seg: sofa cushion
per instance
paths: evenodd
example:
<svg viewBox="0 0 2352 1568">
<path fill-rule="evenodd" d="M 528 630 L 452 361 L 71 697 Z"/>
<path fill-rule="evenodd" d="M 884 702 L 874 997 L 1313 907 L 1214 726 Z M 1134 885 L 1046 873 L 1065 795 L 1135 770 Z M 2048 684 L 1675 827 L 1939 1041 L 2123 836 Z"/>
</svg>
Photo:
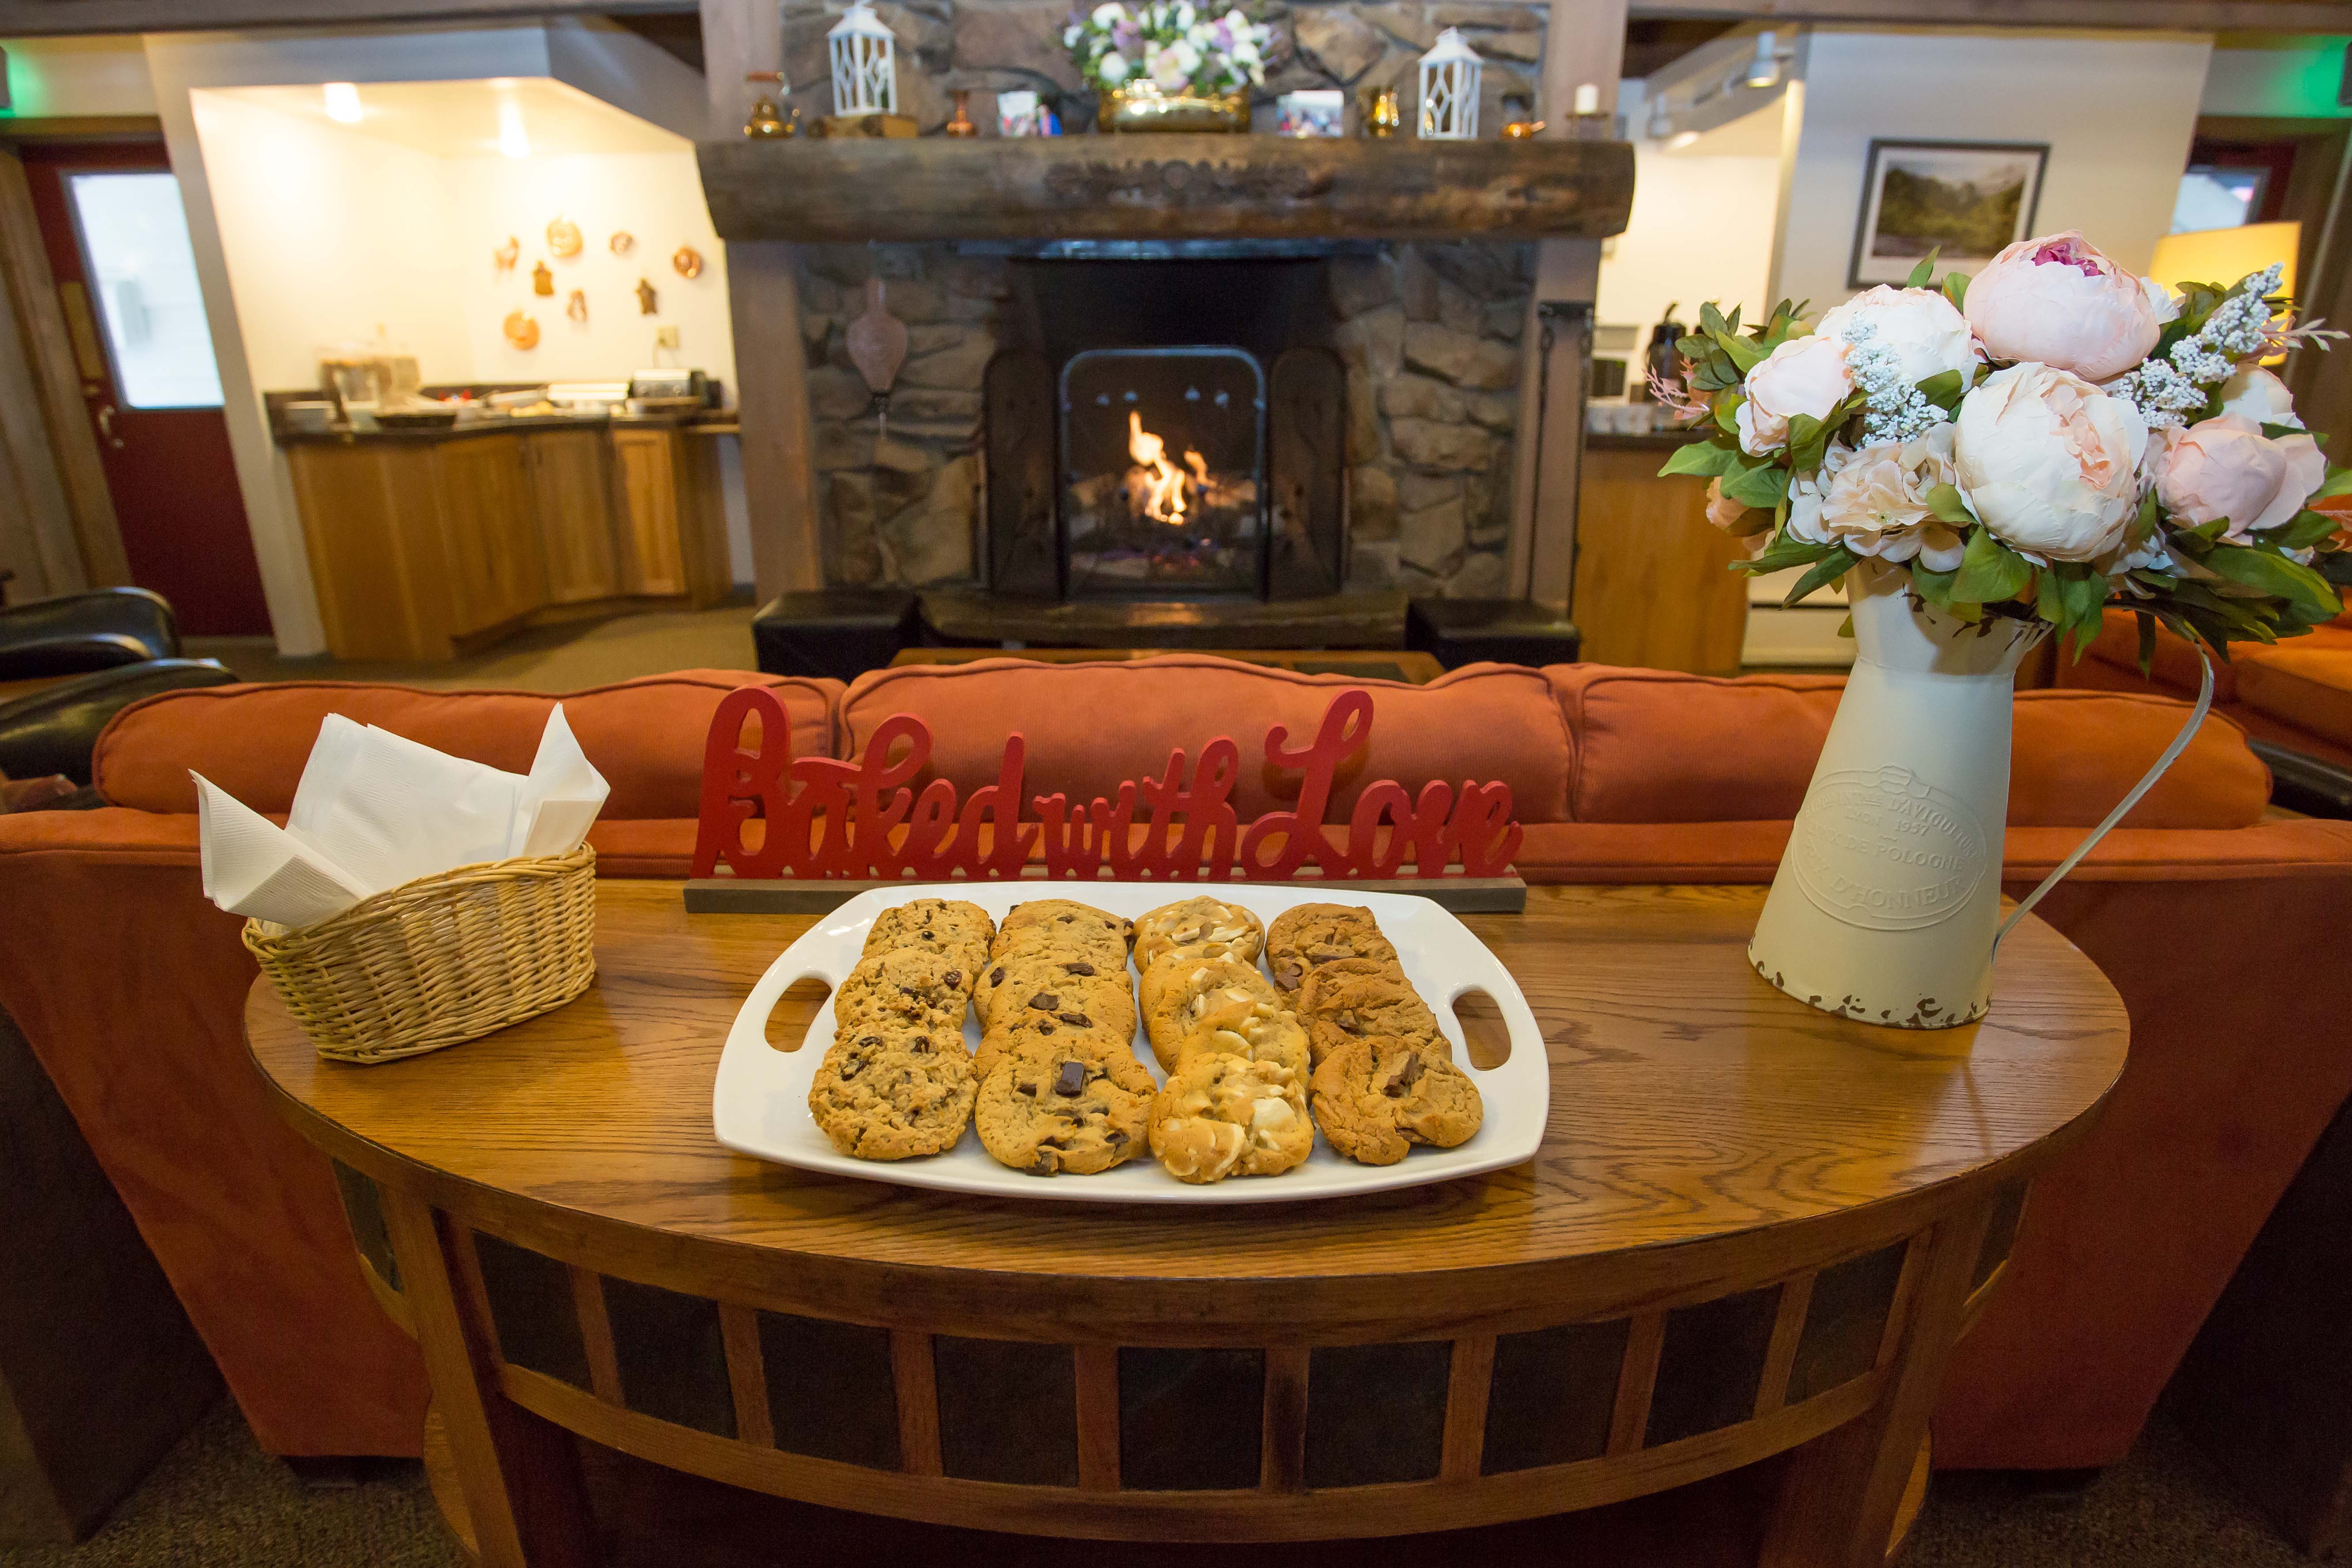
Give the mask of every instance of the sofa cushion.
<svg viewBox="0 0 2352 1568">
<path fill-rule="evenodd" d="M 1269 778 L 1263 750 L 1268 726 L 1284 724 L 1291 747 L 1308 742 L 1335 694 L 1360 687 L 1373 696 L 1374 718 L 1368 753 L 1340 774 L 1326 820 L 1345 821 L 1364 785 L 1389 777 L 1415 793 L 1428 781 L 1502 781 L 1511 787 L 1516 816 L 1528 822 L 1559 820 L 1565 810 L 1571 745 L 1544 675 L 1519 667 L 1473 664 L 1423 686 L 1268 668 L 1205 655 L 1175 654 L 1126 662 L 1057 665 L 1012 659 L 873 670 L 852 682 L 841 707 L 842 755 L 856 755 L 885 719 L 902 711 L 920 717 L 931 730 L 934 750 L 926 777 L 949 777 L 962 795 L 996 779 L 1007 733 L 1018 729 L 1026 742 L 1025 784 L 1030 797 L 1063 791 L 1077 802 L 1112 796 L 1119 781 L 1160 776 L 1173 748 L 1183 747 L 1192 764 L 1205 742 L 1223 734 L 1238 742 L 1242 759 L 1232 803 L 1244 823 L 1295 801 L 1297 773 Z"/>
<path fill-rule="evenodd" d="M 1569 817 L 1579 822 L 1734 822 L 1793 817 L 1802 800 L 1843 689 L 1843 677 L 1766 676 L 1724 679 L 1580 664 L 1546 669 L 1577 742 Z M 2102 818 L 2165 749 L 2186 718 L 2185 705 L 2169 698 L 2076 690 L 2020 692 L 2015 708 L 2011 824 L 2087 827 Z M 2258 820 L 2268 801 L 2269 774 L 2236 726 L 2217 716 L 2208 721 L 2172 769 L 2125 820 L 2132 827 L 2238 827 Z"/>
<path fill-rule="evenodd" d="M 457 755 L 512 771 L 527 771 L 552 705 L 560 700 L 581 748 L 613 786 L 604 818 L 691 818 L 698 813 L 701 768 L 709 726 L 719 700 L 737 686 L 773 688 L 792 719 L 795 754 L 832 753 L 837 681 L 735 671 L 694 669 L 563 695 L 510 691 L 429 691 L 396 686 L 317 681 L 233 686 L 165 694 L 127 708 L 100 734 L 93 763 L 94 783 L 112 804 L 157 812 L 194 812 L 196 801 L 189 772 L 197 771 L 257 812 L 284 814 L 325 715 L 338 712 Z"/>
<path fill-rule="evenodd" d="M 2241 702 L 2252 710 L 2340 745 L 2352 745 L 2352 633 L 2332 626 L 2319 629 L 2309 637 L 2250 650 L 2239 656 L 2238 690 Z"/>
</svg>

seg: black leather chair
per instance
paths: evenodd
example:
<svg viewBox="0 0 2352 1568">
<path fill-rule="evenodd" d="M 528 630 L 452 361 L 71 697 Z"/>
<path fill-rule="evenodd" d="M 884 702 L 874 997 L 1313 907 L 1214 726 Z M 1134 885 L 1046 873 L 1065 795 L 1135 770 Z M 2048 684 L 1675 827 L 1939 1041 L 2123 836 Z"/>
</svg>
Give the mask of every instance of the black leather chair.
<svg viewBox="0 0 2352 1568">
<path fill-rule="evenodd" d="M 0 680 L 29 679 L 106 669 L 153 660 L 177 659 L 182 650 L 174 616 L 167 600 L 151 591 L 131 587 L 118 587 L 65 595 L 0 608 Z"/>
<path fill-rule="evenodd" d="M 117 711 L 143 698 L 172 689 L 234 684 L 238 677 L 214 659 L 153 659 L 64 680 L 0 706 L 0 773 L 16 779 L 63 774 L 82 785 L 91 783 L 91 756 L 98 734 Z"/>
</svg>

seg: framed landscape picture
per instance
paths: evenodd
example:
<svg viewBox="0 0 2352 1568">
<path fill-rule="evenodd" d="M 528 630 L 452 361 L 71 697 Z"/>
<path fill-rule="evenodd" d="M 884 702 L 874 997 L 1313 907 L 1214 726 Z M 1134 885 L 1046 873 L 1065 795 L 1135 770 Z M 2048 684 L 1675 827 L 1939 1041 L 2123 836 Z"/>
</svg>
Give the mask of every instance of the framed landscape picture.
<svg viewBox="0 0 2352 1568">
<path fill-rule="evenodd" d="M 1873 139 L 1869 148 L 1863 200 L 1847 284 L 1853 288 L 1902 283 L 1921 258 L 1939 250 L 1937 272 L 1973 272 L 2004 247 L 2032 233 L 2049 145 L 2045 143 L 1969 142 Z"/>
</svg>

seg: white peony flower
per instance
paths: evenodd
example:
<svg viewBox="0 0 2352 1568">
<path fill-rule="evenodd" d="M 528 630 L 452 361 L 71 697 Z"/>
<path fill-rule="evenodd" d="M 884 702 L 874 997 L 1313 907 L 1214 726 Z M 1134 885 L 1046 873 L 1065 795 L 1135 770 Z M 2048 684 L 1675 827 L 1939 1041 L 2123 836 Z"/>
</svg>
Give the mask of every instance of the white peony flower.
<svg viewBox="0 0 2352 1568">
<path fill-rule="evenodd" d="M 1181 30 L 1188 31 L 1194 26 L 1196 14 L 1190 0 L 1180 0 L 1174 10 L 1174 26 Z"/>
<path fill-rule="evenodd" d="M 2116 549 L 2129 531 L 2140 499 L 2139 468 L 2148 443 L 2147 426 L 2136 406 L 2069 373 L 2028 361 L 1997 372 L 1964 398 L 1958 415 L 1952 458 L 1963 489 L 1979 519 L 2005 544 L 2038 561 L 2094 561 Z"/>
<path fill-rule="evenodd" d="M 1747 374 L 1743 387 L 1745 397 L 1737 411 L 1736 421 L 1742 449 L 1751 456 L 1761 456 L 1786 444 L 1789 420 L 1801 414 L 1822 420 L 1853 390 L 1846 362 L 1847 345 L 1841 340 L 1815 334 L 1786 340 Z"/>
<path fill-rule="evenodd" d="M 1164 92 L 1177 93 L 1189 84 L 1197 58 L 1190 65 L 1184 59 L 1185 45 L 1176 44 L 1162 47 L 1153 51 L 1147 63 L 1151 80 Z"/>
<path fill-rule="evenodd" d="M 1852 325 L 1865 321 L 1875 329 L 1875 342 L 1897 354 L 1904 381 L 1913 385 L 1949 370 L 1969 376 L 1981 356 L 1967 318 L 1939 291 L 1925 289 L 1901 289 L 1880 285 L 1824 313 L 1816 330 L 1820 336 L 1843 340 Z"/>
<path fill-rule="evenodd" d="M 2141 278 L 2140 283 L 2141 289 L 2154 313 L 2155 321 L 2160 327 L 2178 319 L 2180 309 L 2180 301 L 2167 287 L 2151 278 Z"/>
<path fill-rule="evenodd" d="M 1097 5 L 1091 14 L 1091 19 L 1097 27 L 1108 29 L 1113 26 L 1126 16 L 1125 6 L 1115 0 L 1106 0 L 1106 3 Z"/>
<path fill-rule="evenodd" d="M 1869 447 L 1857 451 L 1832 444 L 1820 474 L 1791 483 L 1789 532 L 1821 543 L 1842 543 L 1854 554 L 1896 563 L 1916 559 L 1933 571 L 1953 571 L 1960 564 L 1966 549 L 1959 531 L 1933 514 L 1925 498 L 1937 485 L 1953 483 L 1953 426 L 1945 424 L 1911 441 Z"/>
<path fill-rule="evenodd" d="M 1130 64 L 1119 51 L 1112 50 L 1106 53 L 1097 63 L 1097 69 L 1101 80 L 1107 84 L 1116 86 L 1124 81 L 1130 73 Z"/>
<path fill-rule="evenodd" d="M 2259 426 L 2268 424 L 2304 428 L 2304 422 L 2294 411 L 2291 394 L 2280 378 L 2258 365 L 2250 364 L 2241 368 L 2221 384 L 2222 414 L 2244 416 Z"/>
</svg>

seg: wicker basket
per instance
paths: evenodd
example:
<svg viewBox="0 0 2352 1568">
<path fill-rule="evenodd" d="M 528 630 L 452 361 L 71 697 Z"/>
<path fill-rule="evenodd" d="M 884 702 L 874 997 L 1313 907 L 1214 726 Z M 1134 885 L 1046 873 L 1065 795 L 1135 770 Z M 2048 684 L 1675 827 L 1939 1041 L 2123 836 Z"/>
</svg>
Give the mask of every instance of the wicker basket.
<svg viewBox="0 0 2352 1568">
<path fill-rule="evenodd" d="M 362 1065 L 417 1055 L 473 1039 L 554 1008 L 580 994 L 594 977 L 594 853 L 584 844 L 562 857 L 509 859 L 462 868 L 379 893 L 325 921 L 296 930 L 248 920 L 242 939 L 323 1058 Z"/>
</svg>

